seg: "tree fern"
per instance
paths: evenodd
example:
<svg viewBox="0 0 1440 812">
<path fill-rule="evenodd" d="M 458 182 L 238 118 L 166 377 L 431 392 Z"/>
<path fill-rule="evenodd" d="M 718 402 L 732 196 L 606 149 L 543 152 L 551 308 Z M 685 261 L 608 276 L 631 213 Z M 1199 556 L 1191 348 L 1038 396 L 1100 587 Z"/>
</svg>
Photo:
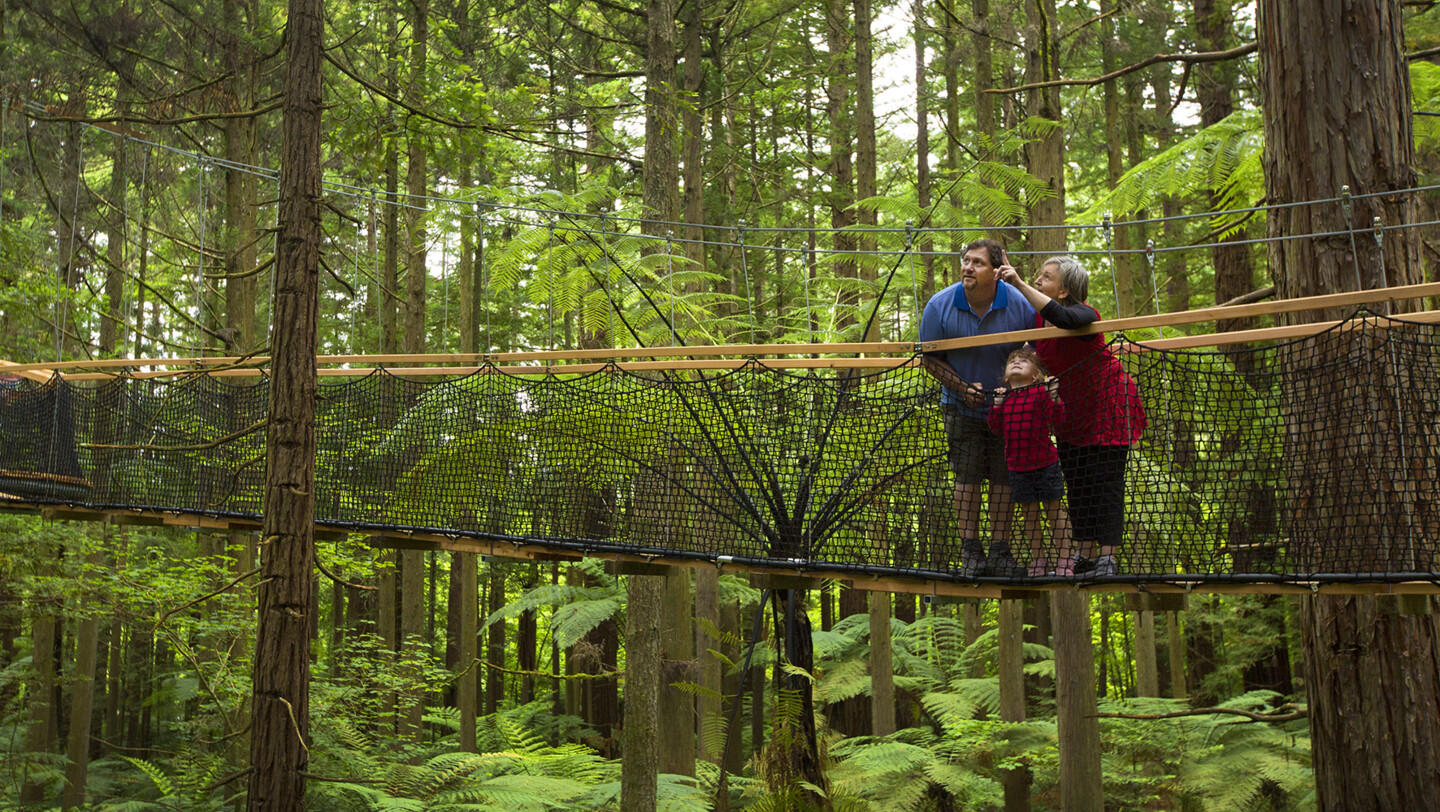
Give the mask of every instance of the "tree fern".
<svg viewBox="0 0 1440 812">
<path fill-rule="evenodd" d="M 1256 108 L 1238 111 L 1128 170 L 1113 189 L 1103 195 L 1088 209 L 1075 218 L 1077 222 L 1099 222 L 1105 213 L 1129 214 L 1152 205 L 1163 195 L 1192 195 L 1212 188 L 1220 191 L 1218 207 L 1222 209 L 1245 208 L 1255 205 L 1265 195 L 1261 162 L 1263 147 L 1263 123 L 1260 110 Z"/>
</svg>

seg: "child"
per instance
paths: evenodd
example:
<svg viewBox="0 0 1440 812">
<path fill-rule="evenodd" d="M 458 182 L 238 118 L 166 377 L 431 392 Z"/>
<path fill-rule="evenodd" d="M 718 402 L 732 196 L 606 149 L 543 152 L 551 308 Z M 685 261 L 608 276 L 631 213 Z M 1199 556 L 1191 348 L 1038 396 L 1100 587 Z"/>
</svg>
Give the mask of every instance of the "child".
<svg viewBox="0 0 1440 812">
<path fill-rule="evenodd" d="M 1004 377 L 1008 388 L 996 388 L 989 418 L 990 429 L 1004 438 L 1006 460 L 1010 475 L 1013 502 L 1022 506 L 1026 532 L 1031 539 L 1032 561 L 1027 574 L 1032 577 L 1050 574 L 1049 561 L 1041 553 L 1040 512 L 1043 508 L 1050 522 L 1059 559 L 1053 574 L 1067 577 L 1074 575 L 1068 515 L 1062 503 L 1064 485 L 1057 449 L 1051 437 L 1051 430 L 1065 419 L 1065 407 L 1059 396 L 1055 379 L 1045 380 L 1046 372 L 1036 352 L 1028 344 L 1007 356 Z"/>
</svg>

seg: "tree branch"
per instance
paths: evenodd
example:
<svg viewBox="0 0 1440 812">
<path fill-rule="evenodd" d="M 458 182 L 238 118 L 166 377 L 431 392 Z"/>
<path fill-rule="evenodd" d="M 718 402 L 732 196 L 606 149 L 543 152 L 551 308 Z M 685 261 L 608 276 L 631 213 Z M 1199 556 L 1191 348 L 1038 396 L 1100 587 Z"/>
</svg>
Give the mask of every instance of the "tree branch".
<svg viewBox="0 0 1440 812">
<path fill-rule="evenodd" d="M 1161 62 L 1181 62 L 1187 65 L 1223 61 L 1238 58 L 1255 52 L 1258 47 L 1257 43 L 1250 43 L 1229 50 L 1188 54 L 1156 54 L 1142 61 L 1090 79 L 1065 80 L 1054 80 L 1034 83 L 1007 88 L 989 89 L 983 92 L 996 94 L 1013 93 L 1051 87 L 1076 86 L 1093 86 L 1145 68 Z"/>
<path fill-rule="evenodd" d="M 315 560 L 316 565 L 319 570 L 337 584 L 356 590 L 377 591 L 378 587 L 352 583 L 344 580 L 332 571 L 317 557 Z"/>
<path fill-rule="evenodd" d="M 1118 718 L 1142 720 L 1157 720 L 1193 716 L 1225 714 L 1241 716 L 1250 721 L 1275 722 L 1285 722 L 1308 717 L 1308 710 L 1303 708 L 1287 713 L 1264 714 L 1229 708 L 1211 707 L 1157 714 L 1098 713 L 1093 718 Z M 1294 708 L 1292 704 L 1281 707 Z"/>
<path fill-rule="evenodd" d="M 405 110 L 411 114 L 438 124 L 458 129 L 472 129 L 479 126 L 473 123 L 444 119 L 434 115 L 420 108 L 407 103 L 395 95 L 361 77 L 328 53 L 324 53 L 324 59 L 342 73 L 372 93 Z"/>
<path fill-rule="evenodd" d="M 156 621 L 155 629 L 161 627 L 169 617 L 190 607 L 214 597 L 228 590 L 243 580 L 261 572 L 262 568 L 257 568 L 236 577 L 219 588 L 177 607 L 167 611 Z"/>
</svg>

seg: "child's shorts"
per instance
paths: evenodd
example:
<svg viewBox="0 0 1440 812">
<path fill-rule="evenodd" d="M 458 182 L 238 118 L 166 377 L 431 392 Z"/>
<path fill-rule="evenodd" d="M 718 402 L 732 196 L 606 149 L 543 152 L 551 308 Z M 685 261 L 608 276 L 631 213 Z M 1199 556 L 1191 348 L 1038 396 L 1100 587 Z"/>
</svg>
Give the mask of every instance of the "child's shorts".
<svg viewBox="0 0 1440 812">
<path fill-rule="evenodd" d="M 1028 471 L 1010 471 L 1010 480 L 1012 495 L 1012 501 L 1016 503 L 1031 503 L 1057 501 L 1064 497 L 1064 483 L 1061 466 L 1057 461 L 1042 468 Z"/>
</svg>

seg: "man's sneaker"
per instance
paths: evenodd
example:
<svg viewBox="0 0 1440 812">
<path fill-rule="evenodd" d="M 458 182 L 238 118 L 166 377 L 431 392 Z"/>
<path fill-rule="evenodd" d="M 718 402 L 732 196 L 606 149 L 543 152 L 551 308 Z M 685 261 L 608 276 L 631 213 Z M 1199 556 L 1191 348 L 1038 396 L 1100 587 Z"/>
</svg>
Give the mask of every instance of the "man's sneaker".
<svg viewBox="0 0 1440 812">
<path fill-rule="evenodd" d="M 1003 542 L 995 542 L 990 545 L 989 554 L 986 561 L 989 576 L 1008 578 L 1018 578 L 1025 573 L 1025 569 L 1016 561 L 1011 553 L 1007 543 Z"/>
<path fill-rule="evenodd" d="M 1114 555 L 1103 555 L 1096 559 L 1092 574 L 1093 577 L 1101 577 L 1118 575 L 1120 571 L 1119 565 Z"/>
<path fill-rule="evenodd" d="M 1095 567 L 1095 559 L 1085 556 L 1076 554 L 1073 558 L 1073 575 L 1082 575 L 1093 571 Z"/>
<path fill-rule="evenodd" d="M 979 541 L 975 539 L 967 539 L 962 541 L 961 575 L 968 578 L 976 578 L 985 576 L 989 574 L 988 566 L 984 550 Z"/>
<path fill-rule="evenodd" d="M 1048 559 L 1042 557 L 1034 558 L 1027 571 L 1028 577 L 1042 577 L 1050 573 Z"/>
</svg>

